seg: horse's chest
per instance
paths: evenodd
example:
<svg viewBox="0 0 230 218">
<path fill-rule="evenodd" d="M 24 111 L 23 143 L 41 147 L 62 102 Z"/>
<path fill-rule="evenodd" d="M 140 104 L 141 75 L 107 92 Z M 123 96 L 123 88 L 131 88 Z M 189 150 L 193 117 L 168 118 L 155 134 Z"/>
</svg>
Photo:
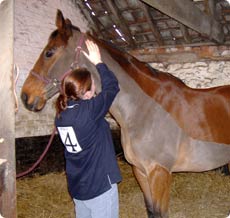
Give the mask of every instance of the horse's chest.
<svg viewBox="0 0 230 218">
<path fill-rule="evenodd" d="M 123 146 L 125 151 L 126 156 L 130 159 L 135 161 L 135 159 L 142 160 L 148 160 L 155 161 L 161 164 L 167 168 L 171 168 L 175 161 L 179 147 L 180 142 L 183 135 L 183 131 L 179 127 L 171 116 L 156 103 L 152 100 L 139 108 L 139 113 L 134 114 L 132 119 L 127 120 L 126 124 L 125 137 L 126 141 Z"/>
</svg>

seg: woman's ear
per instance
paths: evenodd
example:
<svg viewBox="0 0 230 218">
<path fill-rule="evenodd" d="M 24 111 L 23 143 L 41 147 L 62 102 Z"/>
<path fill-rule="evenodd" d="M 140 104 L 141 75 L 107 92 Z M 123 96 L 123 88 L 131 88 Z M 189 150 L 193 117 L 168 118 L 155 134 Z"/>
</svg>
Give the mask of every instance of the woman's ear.
<svg viewBox="0 0 230 218">
<path fill-rule="evenodd" d="M 90 99 L 94 96 L 94 92 L 93 92 L 91 90 L 87 91 L 83 96 L 84 101 L 85 100 Z"/>
<path fill-rule="evenodd" d="M 92 80 L 91 89 L 88 91 L 83 95 L 83 99 L 91 99 L 95 94 L 95 84 L 93 78 Z"/>
</svg>

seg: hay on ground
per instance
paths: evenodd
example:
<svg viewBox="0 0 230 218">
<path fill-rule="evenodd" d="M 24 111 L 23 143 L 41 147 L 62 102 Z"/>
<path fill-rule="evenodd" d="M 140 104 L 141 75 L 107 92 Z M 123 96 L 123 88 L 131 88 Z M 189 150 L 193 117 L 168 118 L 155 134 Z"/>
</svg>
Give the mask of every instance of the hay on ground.
<svg viewBox="0 0 230 218">
<path fill-rule="evenodd" d="M 173 181 L 171 193 L 169 216 L 171 218 L 226 218 L 230 209 L 230 176 L 222 176 L 219 172 L 211 171 L 212 172 L 200 173 L 177 173 L 173 174 Z M 52 173 L 41 176 L 36 176 L 32 178 L 25 178 L 17 181 L 17 192 L 18 214 L 18 218 L 74 218 L 74 207 L 67 191 L 65 172 L 61 173 Z M 147 218 L 143 197 L 139 187 L 133 175 L 130 165 L 123 161 L 119 161 L 120 168 L 123 176 L 123 181 L 119 184 L 120 206 L 120 218 Z"/>
</svg>

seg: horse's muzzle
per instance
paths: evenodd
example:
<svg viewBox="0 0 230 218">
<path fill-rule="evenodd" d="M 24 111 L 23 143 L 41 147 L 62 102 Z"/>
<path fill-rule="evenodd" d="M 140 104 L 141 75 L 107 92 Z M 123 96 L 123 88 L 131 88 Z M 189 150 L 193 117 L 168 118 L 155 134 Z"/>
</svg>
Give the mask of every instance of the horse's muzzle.
<svg viewBox="0 0 230 218">
<path fill-rule="evenodd" d="M 44 106 L 44 105 L 41 107 L 42 106 L 38 107 L 41 100 L 40 97 L 37 96 L 35 97 L 33 102 L 32 103 L 28 103 L 28 99 L 29 99 L 27 94 L 26 93 L 22 93 L 21 95 L 21 99 L 26 109 L 28 109 L 28 110 L 36 112 L 42 110 L 42 109 Z"/>
</svg>

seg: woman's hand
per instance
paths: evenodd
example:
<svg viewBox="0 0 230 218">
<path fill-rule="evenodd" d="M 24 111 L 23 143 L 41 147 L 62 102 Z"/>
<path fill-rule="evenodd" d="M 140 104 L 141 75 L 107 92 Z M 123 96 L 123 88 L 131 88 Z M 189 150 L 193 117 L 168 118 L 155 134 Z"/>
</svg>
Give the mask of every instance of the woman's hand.
<svg viewBox="0 0 230 218">
<path fill-rule="evenodd" d="M 88 50 L 89 52 L 89 54 L 87 54 L 84 50 L 83 53 L 93 64 L 97 65 L 97 64 L 102 62 L 101 59 L 101 55 L 98 47 L 94 42 L 90 40 L 86 40 L 85 42 Z"/>
</svg>

